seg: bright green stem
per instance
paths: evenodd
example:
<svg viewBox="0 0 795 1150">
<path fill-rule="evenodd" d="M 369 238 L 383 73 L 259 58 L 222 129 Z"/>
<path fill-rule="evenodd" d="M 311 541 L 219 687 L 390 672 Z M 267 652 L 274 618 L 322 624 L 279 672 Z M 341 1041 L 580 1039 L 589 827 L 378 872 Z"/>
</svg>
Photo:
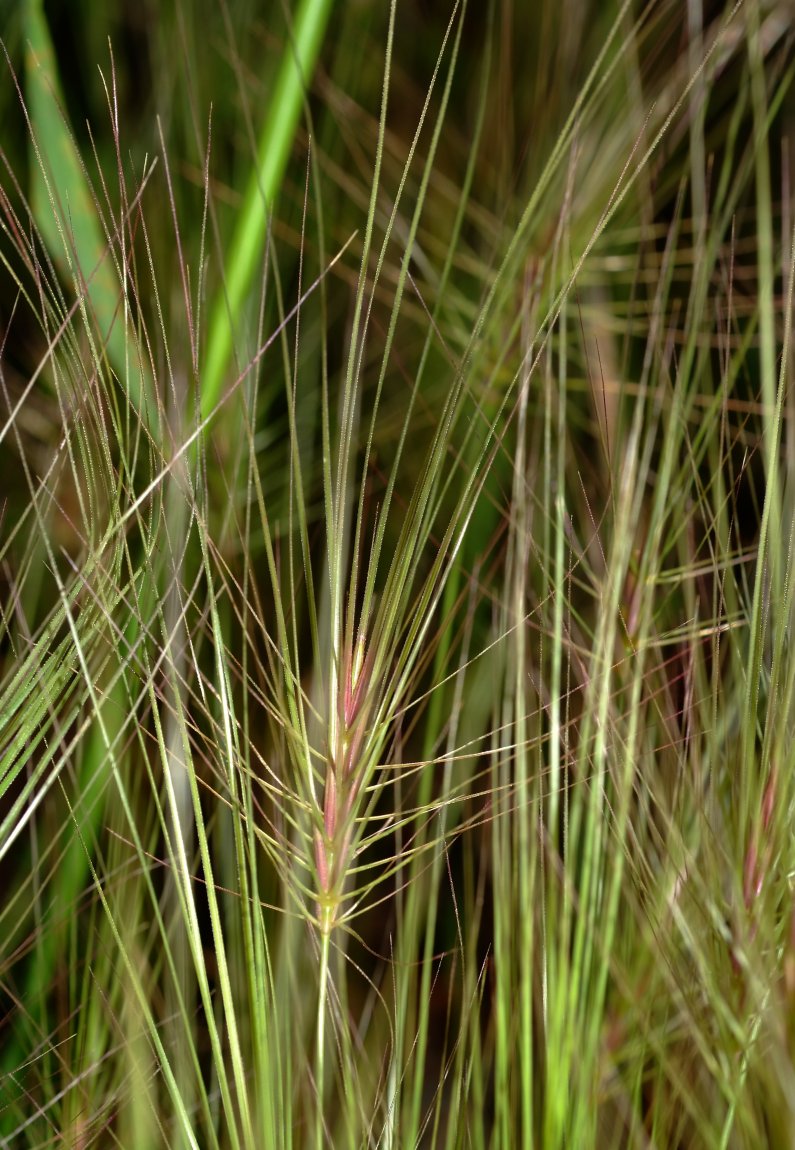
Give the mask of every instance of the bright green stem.
<svg viewBox="0 0 795 1150">
<path fill-rule="evenodd" d="M 323 1105 L 325 1070 L 325 1022 L 327 1001 L 330 948 L 330 931 L 323 930 L 321 936 L 320 971 L 318 994 L 317 1038 L 316 1057 L 315 1144 L 318 1150 L 322 1150 L 324 1143 Z"/>
<path fill-rule="evenodd" d="M 323 35 L 334 0 L 302 0 L 295 18 L 290 41 L 286 47 L 260 137 L 256 167 L 250 178 L 233 237 L 224 288 L 218 292 L 210 319 L 207 349 L 202 378 L 201 415 L 206 418 L 218 402 L 233 343 L 234 325 L 261 257 L 266 235 L 269 213 L 281 184 L 306 92 L 307 81 L 313 72 Z"/>
</svg>

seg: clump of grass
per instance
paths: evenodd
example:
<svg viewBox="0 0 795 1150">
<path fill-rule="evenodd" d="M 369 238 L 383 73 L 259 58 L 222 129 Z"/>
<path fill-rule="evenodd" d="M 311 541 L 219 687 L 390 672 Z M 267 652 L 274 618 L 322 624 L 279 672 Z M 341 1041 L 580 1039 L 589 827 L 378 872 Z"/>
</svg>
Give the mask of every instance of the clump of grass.
<svg viewBox="0 0 795 1150">
<path fill-rule="evenodd" d="M 787 149 L 779 146 L 793 60 L 783 6 L 739 3 L 709 18 L 698 4 L 486 6 L 451 3 L 443 19 L 409 4 L 368 16 L 351 3 L 333 28 L 321 1 L 251 19 L 243 9 L 167 10 L 130 49 L 73 26 L 78 51 L 101 66 L 93 97 L 53 47 L 63 16 L 30 0 L 8 33 L 5 118 L 18 125 L 2 158 L 2 447 L 7 486 L 0 541 L 0 861 L 4 879 L 0 1137 L 10 1145 L 499 1147 L 789 1145 L 793 1122 L 792 693 L 791 303 L 795 253 Z M 180 68 L 153 67 L 151 96 L 135 100 L 135 69 L 168 57 Z"/>
</svg>

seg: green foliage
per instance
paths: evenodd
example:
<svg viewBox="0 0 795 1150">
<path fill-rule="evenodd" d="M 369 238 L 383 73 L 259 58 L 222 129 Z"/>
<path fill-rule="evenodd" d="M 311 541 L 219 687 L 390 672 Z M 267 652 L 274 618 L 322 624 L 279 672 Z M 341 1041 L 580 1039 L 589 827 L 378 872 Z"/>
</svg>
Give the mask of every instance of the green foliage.
<svg viewBox="0 0 795 1150">
<path fill-rule="evenodd" d="M 71 6 L 25 0 L 8 29 L 0 210 L 0 441 L 5 489 L 0 511 L 0 968 L 0 1142 L 8 1146 L 501 1148 L 790 1146 L 795 1128 L 795 972 L 792 599 L 793 505 L 792 295 L 795 261 L 786 125 L 794 63 L 786 4 L 554 3 L 231 4 L 95 6 L 82 26 Z"/>
</svg>

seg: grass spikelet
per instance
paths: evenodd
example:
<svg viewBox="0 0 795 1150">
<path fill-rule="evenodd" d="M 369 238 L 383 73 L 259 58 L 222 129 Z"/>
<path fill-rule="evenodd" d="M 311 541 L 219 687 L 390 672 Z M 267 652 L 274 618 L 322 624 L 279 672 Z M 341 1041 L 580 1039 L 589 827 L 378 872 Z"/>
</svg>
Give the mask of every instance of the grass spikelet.
<svg viewBox="0 0 795 1150">
<path fill-rule="evenodd" d="M 313 0 L 295 4 L 149 5 L 145 23 L 115 0 L 88 22 L 62 5 L 25 0 L 5 28 L 0 185 L 0 758 L 0 1145 L 16 1146 L 438 1150 L 791 1146 L 795 1107 L 793 511 L 795 229 L 786 115 L 795 67 L 785 4 L 610 0 L 361 5 Z"/>
</svg>

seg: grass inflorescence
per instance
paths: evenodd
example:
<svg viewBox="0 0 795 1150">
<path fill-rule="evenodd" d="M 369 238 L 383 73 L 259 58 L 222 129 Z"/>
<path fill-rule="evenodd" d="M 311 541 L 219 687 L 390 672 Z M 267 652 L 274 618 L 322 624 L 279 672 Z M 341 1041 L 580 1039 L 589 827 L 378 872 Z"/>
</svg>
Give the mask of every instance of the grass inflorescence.
<svg viewBox="0 0 795 1150">
<path fill-rule="evenodd" d="M 149 4 L 146 19 L 113 2 L 82 23 L 69 6 L 24 0 L 4 29 L 3 140 L 0 155 L 0 877 L 0 1145 L 16 1146 L 253 1148 L 789 1147 L 795 1130 L 795 968 L 792 577 L 795 543 L 792 303 L 795 251 L 789 127 L 794 47 L 785 0 L 490 3 Z"/>
</svg>

